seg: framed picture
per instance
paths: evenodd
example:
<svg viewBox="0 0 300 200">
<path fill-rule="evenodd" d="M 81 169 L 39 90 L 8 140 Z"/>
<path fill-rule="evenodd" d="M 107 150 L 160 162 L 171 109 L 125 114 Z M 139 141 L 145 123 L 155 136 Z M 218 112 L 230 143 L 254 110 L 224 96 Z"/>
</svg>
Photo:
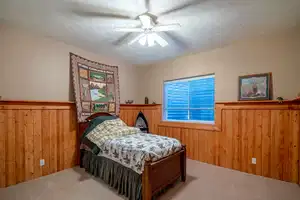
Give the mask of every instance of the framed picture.
<svg viewBox="0 0 300 200">
<path fill-rule="evenodd" d="M 262 74 L 258 74 L 242 76 L 239 77 L 239 101 L 264 100 L 271 100 L 272 98 L 272 74 L 270 73 L 266 73 Z"/>
</svg>

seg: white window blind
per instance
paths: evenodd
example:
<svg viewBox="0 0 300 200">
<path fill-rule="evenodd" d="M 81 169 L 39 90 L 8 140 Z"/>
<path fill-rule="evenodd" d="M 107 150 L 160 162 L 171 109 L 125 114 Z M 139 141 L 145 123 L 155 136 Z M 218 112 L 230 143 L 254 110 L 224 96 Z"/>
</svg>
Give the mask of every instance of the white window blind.
<svg viewBox="0 0 300 200">
<path fill-rule="evenodd" d="M 167 121 L 189 121 L 193 122 L 214 123 L 214 115 L 215 93 L 215 75 L 208 75 L 206 76 L 202 76 L 196 77 L 177 80 L 167 81 L 164 82 L 164 114 L 163 118 Z"/>
</svg>

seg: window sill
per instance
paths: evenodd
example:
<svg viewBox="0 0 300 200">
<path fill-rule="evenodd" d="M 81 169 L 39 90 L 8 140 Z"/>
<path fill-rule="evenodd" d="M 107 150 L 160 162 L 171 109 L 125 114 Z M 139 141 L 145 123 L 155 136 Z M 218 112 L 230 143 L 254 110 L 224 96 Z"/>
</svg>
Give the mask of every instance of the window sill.
<svg viewBox="0 0 300 200">
<path fill-rule="evenodd" d="M 219 128 L 214 124 L 195 123 L 189 122 L 185 122 L 167 121 L 161 121 L 159 124 L 159 126 L 168 127 L 180 128 L 195 129 L 199 130 L 216 131 L 220 131 L 220 128 Z"/>
</svg>

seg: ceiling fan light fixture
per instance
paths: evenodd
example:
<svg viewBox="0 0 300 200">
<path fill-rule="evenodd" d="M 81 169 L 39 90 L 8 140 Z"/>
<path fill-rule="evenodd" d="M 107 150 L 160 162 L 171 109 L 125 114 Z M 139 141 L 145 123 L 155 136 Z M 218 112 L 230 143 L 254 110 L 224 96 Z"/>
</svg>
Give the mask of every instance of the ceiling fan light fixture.
<svg viewBox="0 0 300 200">
<path fill-rule="evenodd" d="M 143 34 L 145 33 L 141 34 L 132 40 L 128 43 L 130 45 L 138 41 L 141 44 L 139 45 L 145 46 L 147 45 L 149 47 L 155 46 L 155 43 L 157 43 L 162 47 L 164 47 L 168 45 L 168 42 L 162 38 L 162 37 L 155 33 L 153 33 Z"/>
<path fill-rule="evenodd" d="M 155 45 L 155 40 L 152 33 L 147 35 L 148 46 L 150 47 Z"/>
<path fill-rule="evenodd" d="M 147 41 L 147 35 L 145 35 L 139 39 L 139 43 L 143 46 L 145 46 Z"/>
</svg>

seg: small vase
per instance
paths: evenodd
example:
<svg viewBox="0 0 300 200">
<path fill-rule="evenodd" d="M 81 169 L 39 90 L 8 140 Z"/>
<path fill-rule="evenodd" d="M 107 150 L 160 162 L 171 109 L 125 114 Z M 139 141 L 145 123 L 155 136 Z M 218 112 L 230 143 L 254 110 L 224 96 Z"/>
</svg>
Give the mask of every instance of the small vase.
<svg viewBox="0 0 300 200">
<path fill-rule="evenodd" d="M 148 97 L 145 97 L 145 104 L 149 104 L 149 100 Z"/>
</svg>

